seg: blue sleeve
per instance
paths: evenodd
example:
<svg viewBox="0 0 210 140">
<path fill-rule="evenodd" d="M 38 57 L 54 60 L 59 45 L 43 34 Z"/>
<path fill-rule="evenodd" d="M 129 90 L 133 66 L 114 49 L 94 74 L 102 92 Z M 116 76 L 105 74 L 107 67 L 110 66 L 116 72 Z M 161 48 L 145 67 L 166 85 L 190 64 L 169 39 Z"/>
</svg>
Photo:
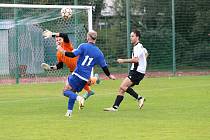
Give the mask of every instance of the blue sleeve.
<svg viewBox="0 0 210 140">
<path fill-rule="evenodd" d="M 98 63 L 101 68 L 105 67 L 106 65 L 107 67 L 107 64 L 103 54 L 101 54 L 98 58 Z"/>
<path fill-rule="evenodd" d="M 73 51 L 73 52 L 75 56 L 79 56 L 82 52 L 82 45 L 80 45 L 77 49 Z"/>
</svg>

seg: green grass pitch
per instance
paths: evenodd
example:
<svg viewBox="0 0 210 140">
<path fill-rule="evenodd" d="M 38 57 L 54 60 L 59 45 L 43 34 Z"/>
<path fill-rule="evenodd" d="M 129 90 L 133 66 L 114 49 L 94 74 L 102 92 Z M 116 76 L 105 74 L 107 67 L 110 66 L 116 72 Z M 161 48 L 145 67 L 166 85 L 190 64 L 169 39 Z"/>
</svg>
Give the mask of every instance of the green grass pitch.
<svg viewBox="0 0 210 140">
<path fill-rule="evenodd" d="M 96 93 L 86 101 L 84 110 L 79 111 L 77 102 L 75 105 L 72 119 L 64 117 L 67 107 L 67 99 L 61 93 L 63 87 L 63 83 L 49 84 L 36 84 L 16 85 L 0 86 L 0 139 L 3 140 L 206 140 L 210 139 L 210 76 L 196 76 L 192 77 L 150 78 L 145 78 L 140 85 L 135 87 L 136 91 L 144 96 L 147 100 L 142 110 L 137 109 L 137 103 L 133 98 L 126 94 L 118 112 L 104 112 L 103 107 L 110 107 L 113 103 L 117 93 L 121 80 L 117 80 L 113 81 L 109 80 L 104 81 L 100 84 L 92 87 Z"/>
</svg>

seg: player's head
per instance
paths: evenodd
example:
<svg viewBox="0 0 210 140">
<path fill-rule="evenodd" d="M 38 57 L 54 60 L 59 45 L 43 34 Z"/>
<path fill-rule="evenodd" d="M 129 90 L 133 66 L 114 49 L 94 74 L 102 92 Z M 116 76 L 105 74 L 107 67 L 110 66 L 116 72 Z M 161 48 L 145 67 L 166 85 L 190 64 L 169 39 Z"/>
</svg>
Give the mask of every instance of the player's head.
<svg viewBox="0 0 210 140">
<path fill-rule="evenodd" d="M 56 45 L 58 45 L 62 46 L 62 45 L 64 41 L 65 40 L 61 37 L 57 37 L 55 38 L 56 40 Z"/>
<path fill-rule="evenodd" d="M 87 41 L 91 43 L 95 43 L 97 38 L 97 32 L 93 30 L 90 30 L 87 34 Z"/>
<path fill-rule="evenodd" d="M 140 37 L 141 37 L 140 31 L 136 30 L 135 30 L 131 32 L 130 37 L 131 43 L 135 45 L 136 44 L 140 41 Z"/>
</svg>

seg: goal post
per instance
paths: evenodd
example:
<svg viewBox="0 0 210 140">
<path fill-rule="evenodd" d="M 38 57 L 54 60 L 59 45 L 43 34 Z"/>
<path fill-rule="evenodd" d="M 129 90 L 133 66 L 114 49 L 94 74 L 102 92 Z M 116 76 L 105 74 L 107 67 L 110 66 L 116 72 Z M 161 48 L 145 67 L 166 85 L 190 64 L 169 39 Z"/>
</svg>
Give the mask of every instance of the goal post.
<svg viewBox="0 0 210 140">
<path fill-rule="evenodd" d="M 0 35 L 5 38 L 0 42 L 0 54 L 1 52 L 0 60 L 0 82 L 5 79 L 11 83 L 21 83 L 25 81 L 32 82 L 41 82 L 50 81 L 51 83 L 53 77 L 54 81 L 52 82 L 62 81 L 69 73 L 68 67 L 67 69 L 65 66 L 63 70 L 53 71 L 46 71 L 42 70 L 40 66 L 43 62 L 53 65 L 57 63 L 56 54 L 56 44 L 54 38 L 44 39 L 42 32 L 47 29 L 53 32 L 60 32 L 67 33 L 69 37 L 75 48 L 82 42 L 86 41 L 86 33 L 90 30 L 92 30 L 92 6 L 63 5 L 40 5 L 18 4 L 0 4 Z M 71 7 L 73 15 L 70 19 L 66 20 L 63 19 L 59 11 L 64 7 Z"/>
<path fill-rule="evenodd" d="M 70 9 L 76 10 L 76 9 L 80 10 L 78 9 L 84 9 L 82 10 L 86 9 L 88 12 L 88 30 L 92 30 L 92 6 L 85 6 L 79 5 L 81 6 L 75 5 L 38 5 L 22 4 L 0 4 L 0 8 L 29 8 L 40 9 L 38 8 L 43 9 L 61 9 L 68 6 L 72 8 Z"/>
</svg>

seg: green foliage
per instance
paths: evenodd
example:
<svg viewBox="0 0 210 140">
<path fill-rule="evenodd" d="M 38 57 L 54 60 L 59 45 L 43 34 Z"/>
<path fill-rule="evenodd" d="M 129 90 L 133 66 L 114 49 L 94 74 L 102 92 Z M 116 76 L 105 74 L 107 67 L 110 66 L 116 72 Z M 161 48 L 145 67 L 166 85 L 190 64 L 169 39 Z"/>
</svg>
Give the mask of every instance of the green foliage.
<svg viewBox="0 0 210 140">
<path fill-rule="evenodd" d="M 148 63 L 148 69 L 153 69 L 153 70 L 157 68 L 161 69 L 170 70 L 172 63 L 172 56 L 171 37 L 171 30 L 166 28 L 162 28 L 164 29 L 157 30 L 153 30 L 147 31 L 142 34 L 142 40 L 144 47 L 148 49 L 149 54 Z"/>
<path fill-rule="evenodd" d="M 209 38 L 207 34 L 210 32 L 210 20 L 209 16 L 210 12 L 210 6 L 208 0 L 201 1 L 197 0 L 193 0 L 189 1 L 175 1 L 175 28 L 176 34 L 174 35 L 176 40 L 175 46 L 176 54 L 176 65 L 179 70 L 182 68 L 186 69 L 189 66 L 199 69 L 201 67 L 207 67 L 210 57 L 208 51 Z M 143 45 L 148 49 L 150 53 L 149 64 L 149 69 L 172 69 L 172 26 L 171 21 L 172 5 L 171 1 L 163 0 L 158 1 L 152 0 L 143 0 L 139 1 L 135 0 L 131 2 L 131 29 L 135 28 L 140 29 L 142 33 L 142 37 Z M 115 7 L 117 14 L 121 16 L 125 16 L 126 3 L 125 1 L 117 0 L 115 3 Z"/>
<path fill-rule="evenodd" d="M 105 56 L 109 58 L 112 59 L 116 59 L 118 57 L 127 57 L 126 41 L 125 37 L 126 37 L 125 25 L 123 25 L 120 27 L 116 24 L 118 23 L 113 23 L 112 27 L 108 29 L 103 29 L 98 31 L 99 35 L 99 40 L 96 41 L 100 44 L 99 46 L 105 54 L 109 54 L 108 57 L 107 55 Z M 107 53 L 109 52 L 113 52 L 111 54 Z"/>
<path fill-rule="evenodd" d="M 98 25 L 99 19 L 100 21 L 101 13 L 102 9 L 105 7 L 104 0 L 88 0 L 86 1 L 79 1 L 79 3 L 77 4 L 82 5 L 90 5 L 94 7 L 93 12 L 93 28 L 96 29 Z"/>
</svg>

